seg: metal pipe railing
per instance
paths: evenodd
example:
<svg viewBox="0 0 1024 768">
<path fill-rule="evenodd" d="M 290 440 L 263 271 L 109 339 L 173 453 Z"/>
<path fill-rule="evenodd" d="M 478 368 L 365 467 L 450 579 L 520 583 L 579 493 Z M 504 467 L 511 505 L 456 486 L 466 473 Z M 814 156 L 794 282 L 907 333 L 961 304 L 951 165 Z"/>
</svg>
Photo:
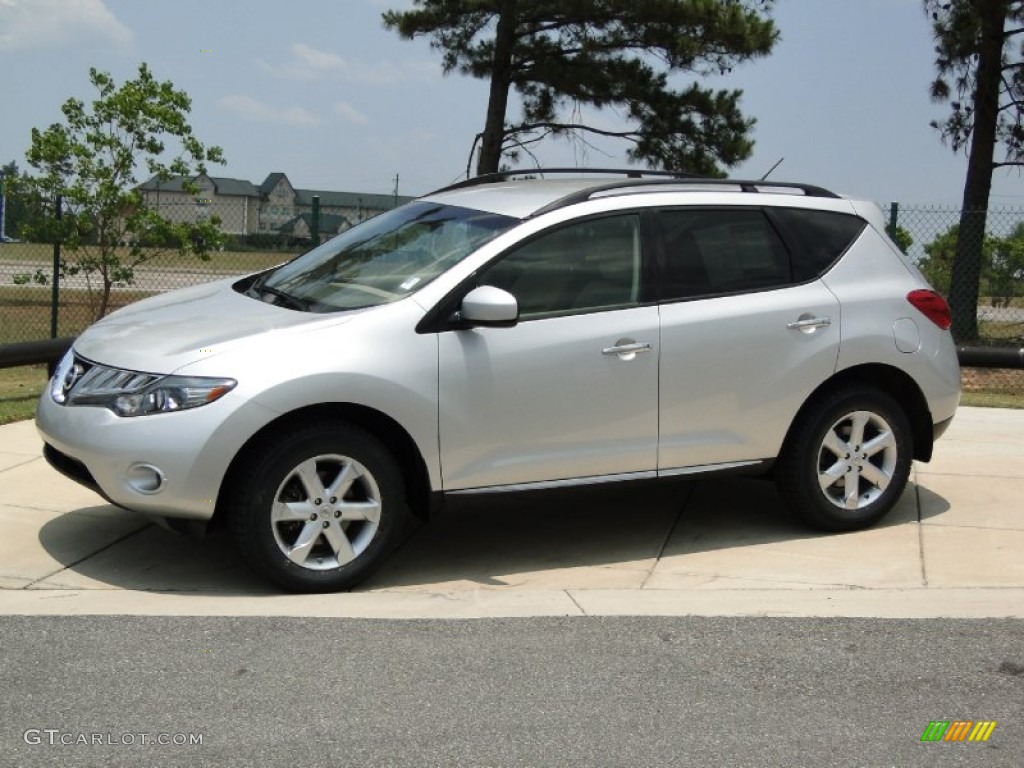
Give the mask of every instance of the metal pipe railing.
<svg viewBox="0 0 1024 768">
<path fill-rule="evenodd" d="M 968 367 L 1000 368 L 1015 369 L 1024 368 L 1024 348 L 1002 347 L 965 347 L 957 347 L 957 353 L 961 366 Z"/>
<path fill-rule="evenodd" d="M 74 337 L 61 338 L 0 345 L 0 368 L 6 368 L 37 364 L 47 364 L 53 367 L 61 358 L 74 341 Z"/>
</svg>

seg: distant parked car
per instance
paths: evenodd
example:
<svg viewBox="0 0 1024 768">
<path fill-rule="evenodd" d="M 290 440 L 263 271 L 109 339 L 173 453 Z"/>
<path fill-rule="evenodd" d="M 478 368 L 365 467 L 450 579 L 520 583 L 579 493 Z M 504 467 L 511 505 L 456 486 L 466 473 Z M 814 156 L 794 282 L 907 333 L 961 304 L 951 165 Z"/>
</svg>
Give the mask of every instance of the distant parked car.
<svg viewBox="0 0 1024 768">
<path fill-rule="evenodd" d="M 927 461 L 959 404 L 960 378 L 947 305 L 886 235 L 880 208 L 806 184 L 661 178 L 580 178 L 516 181 L 500 173 L 448 187 L 356 226 L 294 260 L 258 274 L 164 294 L 124 308 L 92 326 L 77 339 L 39 401 L 37 420 L 50 464 L 119 505 L 166 520 L 175 529 L 203 529 L 211 521 L 225 523 L 253 568 L 289 589 L 313 592 L 346 588 L 366 577 L 399 542 L 409 513 L 426 516 L 447 496 L 739 472 L 774 477 L 789 508 L 811 526 L 838 531 L 869 527 L 892 508 L 905 488 L 913 459 Z"/>
</svg>

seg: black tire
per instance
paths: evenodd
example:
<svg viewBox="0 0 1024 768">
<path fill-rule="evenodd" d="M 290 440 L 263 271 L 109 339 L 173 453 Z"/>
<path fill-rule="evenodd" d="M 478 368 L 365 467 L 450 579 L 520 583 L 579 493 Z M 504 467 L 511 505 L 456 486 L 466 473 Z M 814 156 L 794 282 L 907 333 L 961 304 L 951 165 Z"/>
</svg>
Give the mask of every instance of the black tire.
<svg viewBox="0 0 1024 768">
<path fill-rule="evenodd" d="M 254 570 L 286 589 L 299 592 L 327 592 L 348 589 L 368 577 L 401 541 L 410 517 L 402 474 L 394 458 L 376 438 L 358 427 L 342 422 L 328 422 L 302 427 L 267 444 L 253 456 L 233 487 L 227 512 L 231 534 L 241 555 Z M 334 485 L 339 495 L 330 497 Z"/>
<path fill-rule="evenodd" d="M 913 455 L 912 433 L 907 415 L 893 398 L 881 391 L 865 386 L 851 386 L 826 393 L 813 401 L 799 415 L 790 432 L 777 466 L 776 479 L 780 493 L 792 512 L 809 526 L 828 531 L 850 531 L 870 527 L 892 509 L 906 487 Z M 860 443 L 843 439 L 855 436 L 858 425 L 862 433 Z"/>
</svg>

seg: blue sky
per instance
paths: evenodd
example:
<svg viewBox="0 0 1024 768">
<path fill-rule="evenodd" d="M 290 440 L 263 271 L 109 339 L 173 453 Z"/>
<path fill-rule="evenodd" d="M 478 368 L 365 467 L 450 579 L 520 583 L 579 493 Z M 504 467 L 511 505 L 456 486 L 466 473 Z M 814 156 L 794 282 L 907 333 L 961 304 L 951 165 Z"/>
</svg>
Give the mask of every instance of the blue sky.
<svg viewBox="0 0 1024 768">
<path fill-rule="evenodd" d="M 112 73 L 118 81 L 133 76 L 140 62 L 147 62 L 159 80 L 169 79 L 193 98 L 192 124 L 200 140 L 224 147 L 227 163 L 212 173 L 260 182 L 271 171 L 284 171 L 297 187 L 390 193 L 397 174 L 401 194 L 421 194 L 462 176 L 473 136 L 482 128 L 487 84 L 455 75 L 443 78 L 438 57 L 424 41 L 406 42 L 382 28 L 381 12 L 409 4 L 404 0 L 83 0 L 0 0 L 0 163 L 15 159 L 22 168 L 32 126 L 44 127 L 60 118 L 60 106 L 68 96 L 91 97 L 87 74 L 90 65 Z M 731 175 L 758 178 L 783 156 L 785 160 L 771 178 L 813 183 L 882 203 L 897 200 L 905 204 L 958 204 L 967 160 L 941 145 L 929 122 L 945 113 L 927 97 L 934 66 L 930 30 L 920 0 L 778 0 L 774 17 L 783 36 L 773 54 L 711 81 L 721 87 L 744 89 L 743 111 L 757 119 L 754 156 Z M 623 143 L 604 142 L 591 149 L 564 141 L 548 141 L 536 152 L 545 165 L 625 166 Z M 993 204 L 1024 205 L 1024 179 L 1017 170 L 1003 170 L 993 184 Z M 607 112 L 594 116 L 603 125 L 618 124 L 617 114 Z"/>
</svg>

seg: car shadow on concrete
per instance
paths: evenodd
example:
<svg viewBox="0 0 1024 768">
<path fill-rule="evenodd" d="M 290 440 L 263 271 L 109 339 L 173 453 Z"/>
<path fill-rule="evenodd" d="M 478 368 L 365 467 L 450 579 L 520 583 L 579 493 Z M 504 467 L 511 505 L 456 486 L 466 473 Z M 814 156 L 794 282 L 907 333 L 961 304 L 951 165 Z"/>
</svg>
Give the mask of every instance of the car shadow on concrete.
<svg viewBox="0 0 1024 768">
<path fill-rule="evenodd" d="M 448 504 L 436 519 L 416 533 L 387 565 L 360 589 L 419 591 L 442 589 L 518 587 L 564 589 L 609 588 L 642 588 L 662 559 L 729 550 L 728 556 L 743 558 L 743 548 L 832 539 L 831 548 L 856 547 L 856 538 L 920 520 L 921 507 L 934 516 L 950 508 L 947 501 L 911 483 L 897 507 L 870 531 L 835 535 L 810 529 L 790 515 L 773 484 L 761 479 L 722 478 L 644 487 L 619 486 L 544 494 L 512 494 L 485 498 L 461 498 Z M 919 495 L 929 495 L 929 504 L 918 504 Z"/>
<path fill-rule="evenodd" d="M 662 559 L 731 550 L 728 555 L 742 557 L 744 548 L 821 539 L 832 535 L 810 530 L 790 517 L 772 483 L 756 479 L 726 478 L 644 485 L 623 484 L 566 491 L 455 497 L 429 524 L 416 524 L 405 542 L 358 591 L 394 591 L 421 592 L 475 589 L 563 589 L 642 588 Z M 39 544 L 64 568 L 31 586 L 35 589 L 119 589 L 231 596 L 254 596 L 280 593 L 246 568 L 225 532 L 216 532 L 198 542 L 108 506 L 74 511 L 47 522 L 39 531 Z M 911 484 L 896 508 L 872 532 L 919 520 L 921 508 L 935 516 L 950 508 L 947 502 L 927 489 Z M 69 548 L 66 542 L 80 537 L 116 513 L 125 515 L 124 531 L 116 531 L 86 554 Z M 865 536 L 867 532 L 839 536 Z"/>
<path fill-rule="evenodd" d="M 66 567 L 32 585 L 30 589 L 120 589 L 194 594 L 200 593 L 253 596 L 280 592 L 249 571 L 223 532 L 216 532 L 197 540 L 166 529 L 135 513 L 110 506 L 102 506 L 73 512 L 50 520 L 39 530 L 39 542 L 51 557 Z M 122 530 L 100 542 L 86 555 L 77 554 L 73 559 L 66 557 L 66 541 L 88 534 L 88 529 L 101 514 L 108 519 L 117 516 L 123 518 Z"/>
</svg>

